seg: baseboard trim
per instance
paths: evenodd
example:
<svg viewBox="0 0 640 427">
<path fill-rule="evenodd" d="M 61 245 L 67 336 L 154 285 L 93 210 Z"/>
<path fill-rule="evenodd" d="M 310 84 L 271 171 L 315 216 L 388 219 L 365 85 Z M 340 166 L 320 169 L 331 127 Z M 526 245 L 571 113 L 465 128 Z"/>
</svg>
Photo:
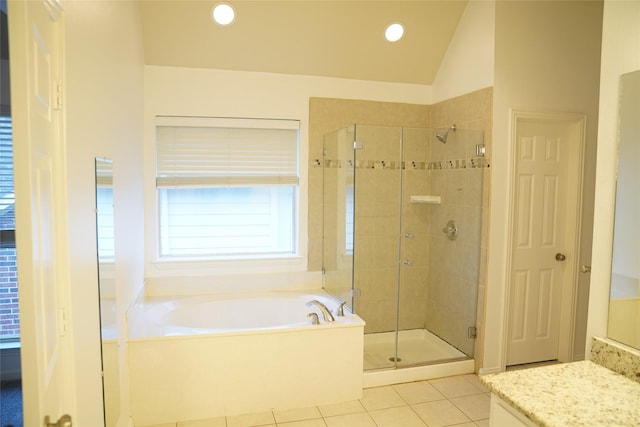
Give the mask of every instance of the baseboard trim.
<svg viewBox="0 0 640 427">
<path fill-rule="evenodd" d="M 474 359 L 466 359 L 468 360 L 450 362 L 446 363 L 422 366 L 395 369 L 378 371 L 368 371 L 363 374 L 363 387 L 368 388 L 394 384 L 401 383 L 425 380 L 457 375 L 472 374 L 474 371 Z"/>
<path fill-rule="evenodd" d="M 504 371 L 504 370 L 497 367 L 493 367 L 495 368 L 480 368 L 478 372 L 478 375 L 483 376 L 483 375 L 487 375 L 499 373 Z"/>
</svg>

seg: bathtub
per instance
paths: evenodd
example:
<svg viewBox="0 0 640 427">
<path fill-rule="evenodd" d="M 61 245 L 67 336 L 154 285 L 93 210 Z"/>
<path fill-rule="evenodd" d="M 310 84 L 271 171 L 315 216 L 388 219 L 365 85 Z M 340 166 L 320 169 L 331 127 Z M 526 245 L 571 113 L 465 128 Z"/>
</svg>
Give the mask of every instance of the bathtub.
<svg viewBox="0 0 640 427">
<path fill-rule="evenodd" d="M 151 425 L 278 409 L 286 409 L 342 402 L 360 398 L 362 393 L 364 320 L 344 309 L 346 315 L 331 323 L 325 322 L 317 306 L 307 307 L 305 303 L 314 299 L 321 301 L 335 314 L 338 303 L 322 290 L 305 292 L 274 292 L 219 294 L 191 297 L 148 299 L 134 306 L 128 314 L 129 324 L 128 344 L 132 416 L 135 426 Z M 307 315 L 312 312 L 319 314 L 320 324 L 315 326 Z"/>
</svg>

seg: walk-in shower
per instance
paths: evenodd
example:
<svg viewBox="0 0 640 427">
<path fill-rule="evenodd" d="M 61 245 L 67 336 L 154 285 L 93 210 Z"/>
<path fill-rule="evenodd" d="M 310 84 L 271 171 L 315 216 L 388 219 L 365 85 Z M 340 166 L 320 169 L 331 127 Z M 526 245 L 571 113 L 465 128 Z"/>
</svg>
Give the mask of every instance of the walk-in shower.
<svg viewBox="0 0 640 427">
<path fill-rule="evenodd" d="M 416 366 L 473 357 L 481 250 L 482 210 L 482 185 L 484 158 L 476 156 L 476 147 L 483 145 L 483 132 L 457 129 L 453 126 L 443 134 L 435 129 L 364 125 L 353 125 L 325 135 L 323 167 L 323 265 L 325 289 L 353 308 L 366 322 L 364 344 L 364 369 L 371 370 Z M 448 138 L 448 145 L 437 142 Z"/>
</svg>

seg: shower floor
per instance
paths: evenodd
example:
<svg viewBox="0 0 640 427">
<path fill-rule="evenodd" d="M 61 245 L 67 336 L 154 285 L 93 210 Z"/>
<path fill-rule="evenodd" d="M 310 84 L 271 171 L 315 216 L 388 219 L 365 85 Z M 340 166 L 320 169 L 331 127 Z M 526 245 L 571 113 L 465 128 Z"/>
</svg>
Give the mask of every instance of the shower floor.
<svg viewBox="0 0 640 427">
<path fill-rule="evenodd" d="M 455 348 L 426 329 L 416 329 L 399 331 L 398 338 L 398 366 L 407 366 L 431 363 L 436 361 L 466 358 L 467 355 Z M 386 332 L 382 333 L 370 333 L 364 335 L 364 370 L 368 370 L 394 367 L 396 363 L 393 359 L 395 355 L 395 332 Z"/>
</svg>

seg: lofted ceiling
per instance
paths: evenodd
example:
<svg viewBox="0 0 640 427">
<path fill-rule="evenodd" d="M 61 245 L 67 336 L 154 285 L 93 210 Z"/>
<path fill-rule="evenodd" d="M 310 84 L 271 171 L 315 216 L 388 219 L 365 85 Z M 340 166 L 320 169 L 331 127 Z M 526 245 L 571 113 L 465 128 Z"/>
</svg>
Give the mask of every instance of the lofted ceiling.
<svg viewBox="0 0 640 427">
<path fill-rule="evenodd" d="M 219 1 L 199 0 L 140 0 L 141 22 L 146 64 L 155 65 L 306 75 L 413 84 L 432 84 L 467 2 L 463 0 L 363 1 L 296 0 L 280 1 L 259 0 L 255 1 L 227 0 L 236 10 L 236 20 L 230 27 L 221 27 L 211 20 L 211 9 Z M 405 28 L 404 37 L 394 44 L 384 38 L 385 27 L 394 22 L 402 23 Z"/>
</svg>

